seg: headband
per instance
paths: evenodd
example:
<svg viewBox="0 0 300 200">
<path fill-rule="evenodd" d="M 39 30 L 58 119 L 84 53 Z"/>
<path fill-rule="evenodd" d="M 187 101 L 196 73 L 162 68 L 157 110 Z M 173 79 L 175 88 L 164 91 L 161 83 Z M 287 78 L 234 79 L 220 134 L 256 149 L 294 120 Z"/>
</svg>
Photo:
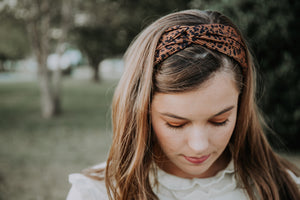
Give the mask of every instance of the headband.
<svg viewBox="0 0 300 200">
<path fill-rule="evenodd" d="M 228 56 L 232 58 L 238 62 L 243 69 L 243 70 L 247 70 L 246 52 L 246 48 L 240 36 L 234 28 L 220 24 L 201 24 L 194 26 L 179 26 L 179 25 L 171 27 L 165 30 L 160 39 L 156 48 L 154 65 L 156 65 L 160 63 L 170 56 L 184 49 L 192 44 L 198 44 L 208 49 L 215 50 Z"/>
</svg>

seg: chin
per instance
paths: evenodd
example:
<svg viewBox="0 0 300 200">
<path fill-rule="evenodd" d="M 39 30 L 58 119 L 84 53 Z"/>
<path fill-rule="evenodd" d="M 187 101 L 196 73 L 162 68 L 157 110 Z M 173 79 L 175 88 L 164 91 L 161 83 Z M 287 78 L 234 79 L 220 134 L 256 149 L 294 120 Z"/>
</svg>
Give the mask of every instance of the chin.
<svg viewBox="0 0 300 200">
<path fill-rule="evenodd" d="M 175 172 L 174 175 L 184 178 L 204 178 L 209 177 L 209 170 L 211 165 L 195 166 L 189 165 L 191 166 L 183 166 L 179 167 L 178 165 L 179 170 L 176 174 Z"/>
<path fill-rule="evenodd" d="M 193 178 L 207 178 L 206 174 L 207 170 L 202 171 L 198 170 L 200 171 L 196 171 L 190 172 L 190 176 Z"/>
<path fill-rule="evenodd" d="M 219 168 L 215 166 L 217 165 L 216 161 L 219 159 L 217 159 L 212 156 L 213 157 L 208 158 L 204 163 L 197 165 L 191 165 L 187 164 L 184 166 L 181 165 L 181 167 L 178 166 L 182 172 L 182 174 L 184 174 L 186 178 L 207 178 L 215 175 L 216 174 L 214 169 Z"/>
</svg>

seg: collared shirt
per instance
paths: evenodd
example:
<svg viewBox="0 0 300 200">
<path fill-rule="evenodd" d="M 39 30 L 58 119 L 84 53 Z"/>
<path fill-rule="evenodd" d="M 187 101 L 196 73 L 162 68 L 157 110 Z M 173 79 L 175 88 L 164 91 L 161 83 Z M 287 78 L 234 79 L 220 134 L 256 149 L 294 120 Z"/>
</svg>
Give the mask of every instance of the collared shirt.
<svg viewBox="0 0 300 200">
<path fill-rule="evenodd" d="M 169 174 L 157 167 L 156 168 L 157 176 L 155 176 L 153 171 L 150 172 L 151 182 L 153 190 L 160 200 L 193 200 L 197 199 L 206 200 L 245 200 L 249 199 L 246 192 L 237 181 L 232 160 L 225 169 L 218 172 L 215 176 L 207 178 L 200 178 L 186 179 Z M 80 174 L 71 174 L 68 179 L 72 185 L 72 187 L 68 195 L 67 200 L 108 200 L 107 192 L 104 181 L 97 181 Z M 300 187 L 300 177 L 296 177 L 291 171 L 287 171 L 299 187 Z M 157 183 L 159 184 L 154 184 L 154 177 L 157 177 Z M 105 163 L 96 166 L 104 168 Z"/>
</svg>

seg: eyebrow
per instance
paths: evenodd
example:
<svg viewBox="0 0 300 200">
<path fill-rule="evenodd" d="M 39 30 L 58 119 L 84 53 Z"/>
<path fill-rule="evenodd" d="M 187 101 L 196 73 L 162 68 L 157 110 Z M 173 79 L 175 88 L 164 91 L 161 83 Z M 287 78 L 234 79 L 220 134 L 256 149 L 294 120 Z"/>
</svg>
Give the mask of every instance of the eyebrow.
<svg viewBox="0 0 300 200">
<path fill-rule="evenodd" d="M 187 118 L 181 117 L 173 114 L 171 113 L 159 113 L 165 116 L 177 119 L 184 120 L 190 120 Z M 230 106 L 226 108 L 216 114 L 209 118 L 213 118 L 223 114 L 233 109 L 234 107 L 235 106 Z"/>
<path fill-rule="evenodd" d="M 211 117 L 212 118 L 216 117 L 225 113 L 233 109 L 234 107 L 235 106 L 230 106 L 228 107 L 216 114 Z"/>
</svg>

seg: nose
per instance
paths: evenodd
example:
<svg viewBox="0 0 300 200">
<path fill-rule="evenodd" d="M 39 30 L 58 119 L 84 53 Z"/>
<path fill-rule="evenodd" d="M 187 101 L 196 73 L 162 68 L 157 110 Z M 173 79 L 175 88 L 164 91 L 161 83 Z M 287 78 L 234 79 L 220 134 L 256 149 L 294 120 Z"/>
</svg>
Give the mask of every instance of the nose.
<svg viewBox="0 0 300 200">
<path fill-rule="evenodd" d="M 209 135 L 205 129 L 197 127 L 195 127 L 186 135 L 188 135 L 187 142 L 190 149 L 194 151 L 195 154 L 201 154 L 207 150 L 209 146 Z"/>
</svg>

